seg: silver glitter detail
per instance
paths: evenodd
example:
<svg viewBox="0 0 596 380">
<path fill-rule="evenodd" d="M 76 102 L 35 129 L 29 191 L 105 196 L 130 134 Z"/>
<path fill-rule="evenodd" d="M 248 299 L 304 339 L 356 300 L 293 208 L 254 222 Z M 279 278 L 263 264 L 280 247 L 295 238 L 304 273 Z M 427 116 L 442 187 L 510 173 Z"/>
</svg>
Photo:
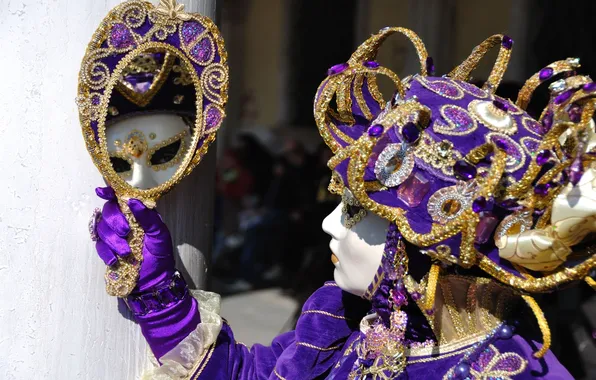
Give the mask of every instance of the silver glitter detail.
<svg viewBox="0 0 596 380">
<path fill-rule="evenodd" d="M 459 181 L 455 186 L 445 187 L 435 192 L 429 199 L 427 207 L 428 212 L 434 221 L 439 223 L 444 224 L 460 216 L 463 212 L 471 207 L 473 198 L 477 188 L 476 182 L 474 181 L 467 182 Z M 447 201 L 455 201 L 459 203 L 459 208 L 454 214 L 448 214 L 444 212 L 443 207 Z"/>
<path fill-rule="evenodd" d="M 549 90 L 555 93 L 559 93 L 566 89 L 566 83 L 564 79 L 561 79 L 554 82 L 549 85 Z"/>
<path fill-rule="evenodd" d="M 572 57 L 574 58 L 567 58 L 566 62 L 571 66 L 574 68 L 576 68 L 580 67 L 580 58 L 576 57 Z"/>
<path fill-rule="evenodd" d="M 95 208 L 91 217 L 88 224 L 88 228 L 90 236 L 92 241 L 97 241 L 98 237 L 96 227 L 99 220 L 101 216 L 101 211 L 99 208 Z"/>
<path fill-rule="evenodd" d="M 516 224 L 520 224 L 520 234 L 527 230 L 531 229 L 533 224 L 532 213 L 530 210 L 520 210 L 522 211 L 517 211 L 510 215 L 504 218 L 496 229 L 494 237 L 495 241 L 499 241 L 502 237 L 507 236 L 507 232 L 510 228 Z"/>
<path fill-rule="evenodd" d="M 409 149 L 406 144 L 400 144 L 397 143 L 386 146 L 379 156 L 375 164 L 374 172 L 379 182 L 388 187 L 394 187 L 400 184 L 406 180 L 412 171 L 414 166 L 414 158 L 413 151 Z"/>
</svg>

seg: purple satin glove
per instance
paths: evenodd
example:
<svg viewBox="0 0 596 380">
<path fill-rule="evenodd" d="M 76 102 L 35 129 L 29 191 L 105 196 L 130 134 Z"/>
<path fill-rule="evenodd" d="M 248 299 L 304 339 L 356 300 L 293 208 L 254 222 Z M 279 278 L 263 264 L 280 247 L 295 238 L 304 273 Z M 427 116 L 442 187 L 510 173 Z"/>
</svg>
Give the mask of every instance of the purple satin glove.
<svg viewBox="0 0 596 380">
<path fill-rule="evenodd" d="M 170 280 L 175 271 L 175 262 L 173 254 L 171 236 L 167 227 L 156 210 L 147 208 L 142 202 L 136 199 L 130 199 L 127 203 L 133 215 L 145 233 L 143 249 L 143 260 L 137 285 L 134 292 L 143 292 Z M 102 210 L 102 216 L 97 224 L 97 234 L 99 238 L 96 243 L 98 254 L 107 265 L 114 265 L 117 261 L 116 257 L 129 255 L 131 251 L 126 240 L 130 228 L 126 219 L 119 207 L 115 193 L 111 187 L 97 188 L 96 192 L 99 197 L 107 201 Z"/>
<path fill-rule="evenodd" d="M 136 199 L 130 199 L 127 203 L 136 220 L 145 233 L 143 244 L 143 260 L 140 271 L 138 283 L 131 296 L 149 295 L 160 288 L 167 287 L 176 272 L 170 232 L 156 210 L 147 208 L 142 202 Z M 189 295 L 171 306 L 154 312 L 150 311 L 143 315 L 134 315 L 145 337 L 153 352 L 158 359 L 177 345 L 200 323 L 200 317 L 196 300 Z M 124 215 L 119 208 L 117 197 L 111 187 L 96 188 L 97 195 L 107 201 L 103 208 L 101 217 L 97 223 L 96 228 L 98 239 L 96 243 L 96 248 L 99 256 L 108 266 L 116 264 L 118 256 L 126 256 L 132 253 L 125 237 L 130 233 L 130 227 Z"/>
</svg>

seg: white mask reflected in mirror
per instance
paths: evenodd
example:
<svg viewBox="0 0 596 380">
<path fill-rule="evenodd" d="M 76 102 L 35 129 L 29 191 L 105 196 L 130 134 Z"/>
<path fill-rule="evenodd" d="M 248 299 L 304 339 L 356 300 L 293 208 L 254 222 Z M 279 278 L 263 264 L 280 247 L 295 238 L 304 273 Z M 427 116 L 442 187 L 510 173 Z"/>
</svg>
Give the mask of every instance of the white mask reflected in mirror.
<svg viewBox="0 0 596 380">
<path fill-rule="evenodd" d="M 389 221 L 370 212 L 358 222 L 350 228 L 345 227 L 345 216 L 342 212 L 342 203 L 334 211 L 325 218 L 322 227 L 325 232 L 331 236 L 330 248 L 334 256 L 332 260 L 335 266 L 334 277 L 337 284 L 342 290 L 361 297 L 370 285 L 379 267 L 383 253 Z"/>
<path fill-rule="evenodd" d="M 151 114 L 128 118 L 117 122 L 106 128 L 106 137 L 108 150 L 113 168 L 131 186 L 141 189 L 149 189 L 167 182 L 174 174 L 180 165 L 190 145 L 191 137 L 190 128 L 180 116 L 168 114 Z"/>
</svg>

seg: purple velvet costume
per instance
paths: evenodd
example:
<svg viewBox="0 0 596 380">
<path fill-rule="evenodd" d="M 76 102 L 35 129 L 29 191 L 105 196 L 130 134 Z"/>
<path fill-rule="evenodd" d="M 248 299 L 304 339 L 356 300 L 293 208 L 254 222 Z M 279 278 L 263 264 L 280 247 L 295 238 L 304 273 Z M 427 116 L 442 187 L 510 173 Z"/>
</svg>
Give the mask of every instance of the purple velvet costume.
<svg viewBox="0 0 596 380">
<path fill-rule="evenodd" d="M 497 204 L 491 196 L 467 198 L 467 187 L 486 173 L 499 150 L 507 154 L 505 170 L 512 181 L 521 181 L 543 136 L 552 125 L 548 112 L 540 124 L 511 102 L 497 97 L 489 89 L 480 89 L 461 80 L 422 75 L 411 77 L 390 103 L 382 102 L 372 82 L 377 72 L 388 74 L 374 59 L 378 45 L 390 30 L 385 29 L 365 43 L 349 62 L 332 67 L 315 97 L 315 117 L 324 138 L 337 156 L 330 163 L 344 189 L 353 193 L 364 206 L 391 220 L 383 260 L 366 296 L 362 298 L 346 293 L 334 283 L 327 283 L 313 294 L 305 304 L 295 330 L 276 337 L 269 347 L 257 344 L 250 348 L 235 341 L 231 327 L 218 314 L 217 296 L 205 292 L 191 293 L 175 270 L 170 233 L 157 212 L 135 199 L 128 200 L 128 206 L 144 232 L 143 259 L 136 289 L 125 299 L 161 366 L 145 376 L 154 379 L 411 379 L 572 379 L 549 350 L 539 359 L 533 355 L 541 346 L 525 335 L 527 329 L 516 327 L 518 293 L 470 268 L 478 256 L 488 257 L 501 272 L 520 278 L 522 273 L 501 257 L 493 238 L 496 225 L 521 207 L 515 200 Z M 172 3 L 169 11 L 158 15 L 145 3 L 133 0 L 118 6 L 108 19 L 102 48 L 111 48 L 113 53 L 100 59 L 87 80 L 96 81 L 102 66 L 112 71 L 131 50 L 151 41 L 171 46 L 190 59 L 196 76 L 202 77 L 212 64 L 222 63 L 221 38 L 204 25 L 205 19 L 183 13 Z M 107 201 L 96 226 L 98 256 L 110 267 L 132 252 L 126 240 L 131 228 L 119 208 L 114 190 L 107 187 L 96 192 Z M 173 112 L 184 116 L 195 115 L 196 109 L 171 100 L 175 85 L 185 81 L 181 75 L 177 84 L 169 77 L 147 105 L 132 104 L 126 88 L 114 93 L 101 106 L 118 106 L 120 116 L 148 112 Z M 456 218 L 462 209 L 480 214 L 472 236 L 477 257 L 463 257 L 462 245 L 471 234 L 457 233 L 435 243 L 415 245 L 413 235 L 429 233 L 436 224 L 445 224 Z M 404 364 L 389 370 L 376 354 L 384 348 L 371 349 L 373 333 L 386 333 L 397 319 L 398 312 L 404 325 L 398 338 L 381 342 L 389 345 L 399 339 L 401 349 L 393 359 Z M 220 125 L 224 110 L 211 105 L 221 98 L 220 89 L 207 79 L 202 110 L 206 134 Z M 96 116 L 100 102 L 93 95 L 83 100 L 81 112 L 94 141 L 98 139 Z M 348 148 L 361 141 L 373 147 L 359 179 L 353 174 L 360 169 L 349 162 L 360 157 Z M 145 93 L 157 77 L 128 77 L 132 90 Z M 489 146 L 487 155 L 472 164 L 463 158 L 483 143 Z M 434 207 L 443 189 L 457 189 L 457 204 L 451 199 Z M 500 56 L 506 57 L 514 42 L 502 35 Z M 398 114 L 389 124 L 385 118 L 396 110 L 414 111 L 415 118 Z M 510 120 L 503 127 L 491 125 L 486 116 Z M 332 96 L 337 96 L 338 112 L 326 112 Z M 424 74 L 434 71 L 432 60 L 424 55 Z M 540 81 L 552 78 L 553 69 L 540 73 Z M 565 103 L 573 94 L 556 97 L 554 104 Z M 408 212 L 395 219 L 390 213 L 399 208 Z M 536 190 L 547 194 L 555 182 Z M 433 301 L 429 310 L 421 307 L 428 298 Z M 435 278 L 435 289 L 429 290 L 432 274 L 439 276 Z M 549 162 L 549 154 L 544 153 L 536 160 Z M 445 260 L 440 268 L 428 258 Z M 163 64 L 163 57 L 157 53 L 153 58 Z M 424 296 L 421 284 L 428 281 Z M 438 163 L 428 158 L 438 154 Z M 113 113 L 109 121 L 118 122 Z"/>
</svg>

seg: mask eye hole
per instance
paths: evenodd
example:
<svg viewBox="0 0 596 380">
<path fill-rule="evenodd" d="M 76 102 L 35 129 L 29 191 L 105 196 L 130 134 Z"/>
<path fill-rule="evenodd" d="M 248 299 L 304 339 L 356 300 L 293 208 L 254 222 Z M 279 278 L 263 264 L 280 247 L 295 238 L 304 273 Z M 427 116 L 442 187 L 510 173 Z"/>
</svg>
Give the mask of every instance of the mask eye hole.
<svg viewBox="0 0 596 380">
<path fill-rule="evenodd" d="M 161 148 L 156 151 L 151 155 L 150 160 L 151 165 L 160 165 L 165 164 L 175 159 L 179 152 L 183 141 L 179 139 Z"/>
<path fill-rule="evenodd" d="M 125 173 L 131 170 L 132 167 L 130 163 L 126 160 L 120 157 L 111 156 L 110 158 L 111 164 L 113 168 L 116 172 L 120 174 Z"/>
<path fill-rule="evenodd" d="M 367 215 L 367 211 L 360 204 L 350 192 L 346 189 L 342 197 L 342 209 L 343 223 L 346 228 L 350 228 L 363 219 Z"/>
</svg>

